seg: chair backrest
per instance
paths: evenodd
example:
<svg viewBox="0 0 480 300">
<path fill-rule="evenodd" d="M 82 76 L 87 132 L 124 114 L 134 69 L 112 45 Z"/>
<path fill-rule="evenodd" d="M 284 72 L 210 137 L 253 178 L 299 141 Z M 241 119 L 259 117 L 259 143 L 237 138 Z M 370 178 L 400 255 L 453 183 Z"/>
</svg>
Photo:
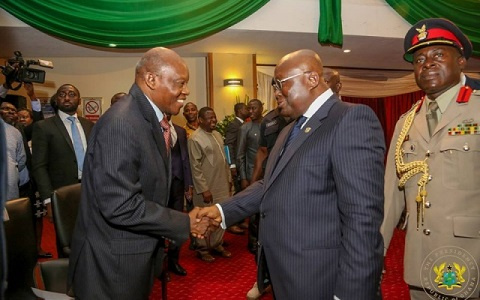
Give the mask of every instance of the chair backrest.
<svg viewBox="0 0 480 300">
<path fill-rule="evenodd" d="M 57 259 L 40 262 L 36 264 L 33 275 L 36 288 L 42 290 L 59 293 L 66 294 L 67 290 L 68 266 L 69 262 L 68 258 L 60 258 L 62 259 Z"/>
<path fill-rule="evenodd" d="M 32 272 L 37 260 L 36 236 L 34 227 L 31 203 L 29 198 L 21 198 L 7 201 L 5 205 L 8 215 L 9 220 L 4 223 L 7 253 L 8 274 L 7 279 L 8 284 L 6 294 L 6 299 L 28 299 L 32 298 L 33 294 L 30 288 L 33 286 Z"/>
<path fill-rule="evenodd" d="M 52 196 L 52 207 L 54 223 L 56 234 L 57 246 L 57 250 L 59 258 L 64 258 L 69 257 L 71 242 L 81 197 L 81 185 L 79 182 L 78 184 L 70 185 L 59 188 L 55 190 Z"/>
</svg>

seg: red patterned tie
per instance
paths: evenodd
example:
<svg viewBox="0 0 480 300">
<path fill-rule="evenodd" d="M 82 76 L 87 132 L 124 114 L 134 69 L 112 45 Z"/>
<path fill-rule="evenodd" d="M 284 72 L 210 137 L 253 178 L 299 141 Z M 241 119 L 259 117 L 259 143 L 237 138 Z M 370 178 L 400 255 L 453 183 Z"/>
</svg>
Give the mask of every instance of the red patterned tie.
<svg viewBox="0 0 480 300">
<path fill-rule="evenodd" d="M 166 146 L 167 154 L 169 154 L 170 148 L 170 138 L 171 140 L 170 131 L 170 126 L 168 121 L 166 117 L 164 117 L 160 123 L 160 127 L 161 126 L 163 130 L 163 134 L 165 141 Z"/>
</svg>

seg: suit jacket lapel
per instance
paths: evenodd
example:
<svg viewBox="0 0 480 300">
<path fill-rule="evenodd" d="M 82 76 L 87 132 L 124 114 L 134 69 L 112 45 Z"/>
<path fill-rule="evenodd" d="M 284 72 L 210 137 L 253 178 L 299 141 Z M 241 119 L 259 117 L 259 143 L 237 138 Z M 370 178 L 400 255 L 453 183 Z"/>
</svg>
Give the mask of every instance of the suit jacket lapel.
<svg viewBox="0 0 480 300">
<path fill-rule="evenodd" d="M 57 114 L 54 118 L 54 123 L 57 128 L 61 134 L 65 139 L 73 152 L 74 152 L 74 149 L 72 141 L 64 124 L 60 117 Z"/>
<path fill-rule="evenodd" d="M 296 122 L 293 122 L 288 125 L 288 130 L 283 130 L 280 141 L 280 135 L 275 146 L 275 153 L 272 152 L 275 158 L 272 162 L 276 165 L 267 165 L 266 173 L 272 175 L 267 177 L 266 176 L 265 187 L 267 190 L 292 158 L 297 152 L 297 151 L 301 146 L 322 124 L 323 119 L 327 117 L 332 106 L 338 101 L 336 97 L 332 95 L 307 122 L 297 136 L 282 153 L 281 153 L 287 138 Z"/>
<path fill-rule="evenodd" d="M 164 161 L 167 168 L 169 168 L 169 158 L 167 154 L 166 149 L 165 141 L 163 137 L 163 133 L 161 127 L 153 109 L 147 99 L 143 93 L 135 83 L 129 92 L 135 99 L 136 103 L 137 103 L 142 114 L 151 127 L 152 132 L 157 148 L 161 155 Z M 169 169 L 167 169 L 167 174 L 170 174 Z"/>
</svg>

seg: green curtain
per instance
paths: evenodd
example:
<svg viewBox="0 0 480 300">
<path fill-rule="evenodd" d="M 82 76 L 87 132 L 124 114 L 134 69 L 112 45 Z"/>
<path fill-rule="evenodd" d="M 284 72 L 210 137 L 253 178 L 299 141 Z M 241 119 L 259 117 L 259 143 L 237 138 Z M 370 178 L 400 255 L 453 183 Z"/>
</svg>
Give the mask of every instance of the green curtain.
<svg viewBox="0 0 480 300">
<path fill-rule="evenodd" d="M 428 18 L 445 18 L 455 23 L 469 38 L 473 45 L 473 55 L 480 56 L 480 0 L 441 0 L 429 1 L 407 0 L 386 0 L 387 3 L 400 15 L 411 24 L 414 24 L 423 19 Z"/>
<path fill-rule="evenodd" d="M 0 0 L 0 7 L 22 21 L 37 29 L 55 36 L 83 44 L 104 47 L 109 47 L 114 44 L 119 48 L 148 48 L 158 46 L 172 46 L 200 39 L 227 28 L 246 18 L 266 4 L 270 0 Z"/>
<path fill-rule="evenodd" d="M 318 39 L 319 43 L 324 44 L 331 44 L 339 46 L 343 46 L 343 35 L 341 13 L 341 0 L 320 0 L 320 17 L 318 33 Z"/>
</svg>

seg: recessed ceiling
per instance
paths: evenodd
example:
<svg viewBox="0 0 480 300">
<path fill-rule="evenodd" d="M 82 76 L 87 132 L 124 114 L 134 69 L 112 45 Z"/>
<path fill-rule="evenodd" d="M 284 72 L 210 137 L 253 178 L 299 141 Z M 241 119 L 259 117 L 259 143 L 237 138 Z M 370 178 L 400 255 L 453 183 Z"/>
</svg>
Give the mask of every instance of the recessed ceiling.
<svg viewBox="0 0 480 300">
<path fill-rule="evenodd" d="M 183 56 L 204 56 L 208 53 L 223 53 L 256 54 L 258 64 L 274 65 L 283 55 L 299 49 L 306 48 L 312 49 L 318 52 L 326 66 L 344 68 L 380 69 L 395 70 L 412 70 L 411 65 L 402 59 L 403 51 L 403 40 L 398 38 L 388 38 L 365 36 L 353 36 L 345 35 L 343 48 L 319 45 L 317 41 L 317 35 L 312 33 L 280 32 L 228 29 L 204 39 L 178 46 L 172 47 Z M 113 48 L 105 49 L 76 44 L 46 34 L 30 27 L 0 27 L 0 39 L 2 43 L 0 50 L 0 57 L 7 58 L 12 57 L 14 51 L 19 50 L 26 58 L 71 57 L 104 57 L 141 56 L 146 49 L 117 49 Z M 471 57 L 466 70 L 470 72 L 480 72 L 480 59 Z M 343 53 L 344 49 L 350 49 L 351 53 Z"/>
</svg>

